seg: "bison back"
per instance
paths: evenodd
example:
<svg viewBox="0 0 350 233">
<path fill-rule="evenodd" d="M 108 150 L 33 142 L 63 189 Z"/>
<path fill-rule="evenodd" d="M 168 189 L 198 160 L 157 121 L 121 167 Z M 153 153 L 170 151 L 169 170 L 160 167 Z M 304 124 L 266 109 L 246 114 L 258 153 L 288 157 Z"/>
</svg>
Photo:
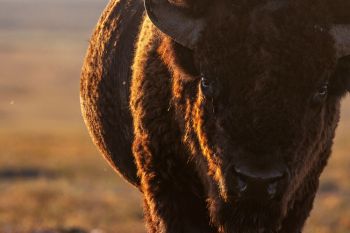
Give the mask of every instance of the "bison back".
<svg viewBox="0 0 350 233">
<path fill-rule="evenodd" d="M 135 186 L 139 187 L 139 180 L 137 176 L 136 167 L 131 150 L 131 146 L 133 138 L 133 131 L 132 120 L 129 105 L 129 100 L 131 76 L 131 67 L 134 55 L 135 48 L 134 48 L 139 30 L 139 26 L 143 18 L 144 9 L 142 0 L 111 0 L 101 17 L 96 29 L 91 39 L 90 43 L 82 70 L 80 91 L 82 112 L 87 127 L 93 140 L 112 167 L 126 179 Z"/>
</svg>

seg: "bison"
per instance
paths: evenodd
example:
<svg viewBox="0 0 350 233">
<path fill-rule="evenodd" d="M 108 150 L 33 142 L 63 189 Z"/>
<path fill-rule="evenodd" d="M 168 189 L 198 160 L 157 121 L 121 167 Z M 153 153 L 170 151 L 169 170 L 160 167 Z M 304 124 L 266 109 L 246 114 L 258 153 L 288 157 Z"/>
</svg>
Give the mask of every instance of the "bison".
<svg viewBox="0 0 350 233">
<path fill-rule="evenodd" d="M 111 0 L 101 18 L 91 41 L 83 68 L 81 83 L 81 104 L 85 121 L 94 141 L 112 166 L 143 193 L 145 217 L 149 233 L 300 233 L 311 210 L 321 174 L 329 158 L 336 127 L 339 120 L 340 102 L 350 89 L 350 0 L 164 0 Z"/>
</svg>

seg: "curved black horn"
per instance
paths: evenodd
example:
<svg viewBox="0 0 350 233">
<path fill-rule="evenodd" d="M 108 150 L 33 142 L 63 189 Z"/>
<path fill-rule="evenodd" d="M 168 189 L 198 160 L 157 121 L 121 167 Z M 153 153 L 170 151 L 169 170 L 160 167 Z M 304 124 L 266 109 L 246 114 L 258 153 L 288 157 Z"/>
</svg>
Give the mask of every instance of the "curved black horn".
<svg viewBox="0 0 350 233">
<path fill-rule="evenodd" d="M 350 55 L 350 25 L 346 24 L 342 25 L 334 25 L 331 29 L 331 33 L 335 41 L 335 45 L 337 50 L 337 57 L 339 58 Z"/>
<path fill-rule="evenodd" d="M 183 6 L 176 5 L 171 3 L 167 0 L 145 0 L 145 5 L 146 11 L 150 19 L 156 27 L 169 36 L 174 40 L 185 47 L 192 49 L 194 48 L 202 30 L 203 30 L 204 26 L 204 20 L 201 18 L 194 18 L 190 16 L 190 15 Z"/>
</svg>

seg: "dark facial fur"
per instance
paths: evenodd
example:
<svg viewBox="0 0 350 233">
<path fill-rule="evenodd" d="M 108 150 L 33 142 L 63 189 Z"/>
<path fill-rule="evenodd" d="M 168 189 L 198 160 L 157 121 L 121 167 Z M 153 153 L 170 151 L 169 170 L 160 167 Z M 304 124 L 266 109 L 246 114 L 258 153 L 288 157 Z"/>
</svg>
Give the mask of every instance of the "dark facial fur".
<svg viewBox="0 0 350 233">
<path fill-rule="evenodd" d="M 310 9 L 310 1 L 292 1 L 273 10 L 260 3 L 242 1 L 236 4 L 225 4 L 218 12 L 211 15 L 208 20 L 208 26 L 194 54 L 194 63 L 190 66 L 191 53 L 178 47 L 172 66 L 178 66 L 174 73 L 174 97 L 180 119 L 184 119 L 184 139 L 194 157 L 203 158 L 207 164 L 202 174 L 210 173 L 205 182 L 209 184 L 209 199 L 210 213 L 213 223 L 218 226 L 221 232 L 245 232 L 274 232 L 283 227 L 283 219 L 290 215 L 297 199 L 301 201 L 306 192 L 317 188 L 318 178 L 330 154 L 334 133 L 339 117 L 339 100 L 346 90 L 346 85 L 340 84 L 335 56 L 334 43 L 328 31 L 330 23 L 327 18 L 327 10 L 315 3 Z M 280 201 L 266 204 L 238 201 L 232 189 L 234 185 L 233 166 L 243 160 L 249 163 L 269 164 L 273 161 L 278 161 L 287 165 L 290 170 L 291 180 Z M 325 83 L 329 83 L 327 96 L 319 100 L 317 94 Z M 203 77 L 207 80 L 210 90 L 202 90 L 200 81 Z"/>
<path fill-rule="evenodd" d="M 194 10 L 196 17 L 205 13 L 206 27 L 194 50 L 184 48 L 162 33 L 146 18 L 140 33 L 133 69 L 130 105 L 134 123 L 134 135 L 133 152 L 141 182 L 140 186 L 144 196 L 146 217 L 149 232 L 154 233 L 196 232 L 209 233 L 300 233 L 311 210 L 318 184 L 318 180 L 331 152 L 332 143 L 339 116 L 339 100 L 347 92 L 348 79 L 344 78 L 348 72 L 346 59 L 341 63 L 337 60 L 334 42 L 329 32 L 333 18 L 326 6 L 315 0 L 272 1 L 218 0 L 219 4 L 197 1 L 189 10 Z M 242 164 L 255 168 L 268 170 L 272 167 L 286 167 L 288 183 L 278 198 L 267 201 L 240 197 L 235 190 L 239 184 L 235 168 Z"/>
</svg>

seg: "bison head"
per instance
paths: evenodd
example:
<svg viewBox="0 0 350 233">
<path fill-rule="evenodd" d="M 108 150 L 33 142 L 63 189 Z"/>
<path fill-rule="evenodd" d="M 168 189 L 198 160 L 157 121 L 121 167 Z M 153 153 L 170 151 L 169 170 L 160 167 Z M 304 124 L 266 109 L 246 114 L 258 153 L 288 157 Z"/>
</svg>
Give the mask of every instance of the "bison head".
<svg viewBox="0 0 350 233">
<path fill-rule="evenodd" d="M 208 188 L 208 202 L 212 221 L 219 227 L 221 232 L 273 232 L 283 226 L 283 218 L 298 218 L 308 213 L 317 188 L 319 176 L 326 163 L 331 150 L 332 142 L 339 117 L 339 106 L 340 100 L 350 88 L 350 45 L 350 27 L 343 22 L 337 22 L 334 15 L 324 1 L 273 0 L 269 1 L 216 1 L 201 3 L 199 1 L 187 2 L 158 0 L 147 0 L 146 7 L 148 14 L 153 23 L 176 43 L 172 43 L 167 60 L 174 74 L 173 92 L 179 118 L 184 128 L 183 139 L 196 159 L 205 184 Z"/>
</svg>

